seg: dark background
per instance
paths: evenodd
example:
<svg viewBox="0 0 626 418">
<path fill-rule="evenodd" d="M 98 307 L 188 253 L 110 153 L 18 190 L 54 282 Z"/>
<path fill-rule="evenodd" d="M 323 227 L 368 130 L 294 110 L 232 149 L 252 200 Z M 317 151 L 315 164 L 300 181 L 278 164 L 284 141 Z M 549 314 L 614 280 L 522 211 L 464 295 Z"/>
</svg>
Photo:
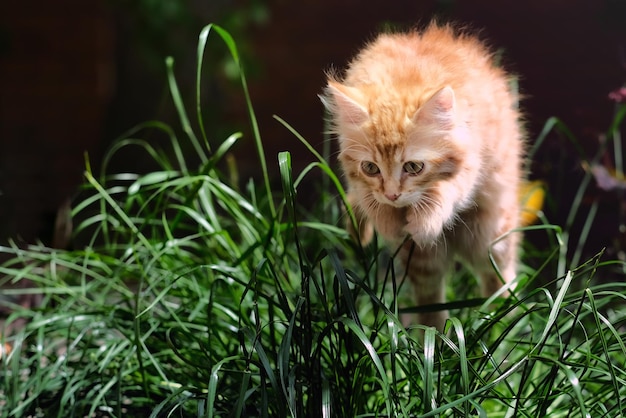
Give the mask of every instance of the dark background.
<svg viewBox="0 0 626 418">
<path fill-rule="evenodd" d="M 626 81 L 626 2 L 621 0 L 410 0 L 374 2 L 315 0 L 225 1 L 59 0 L 52 2 L 4 2 L 0 7 L 0 243 L 11 237 L 27 242 L 50 240 L 54 215 L 64 199 L 75 197 L 83 178 L 85 151 L 96 170 L 106 148 L 127 129 L 148 119 L 160 119 L 178 126 L 166 85 L 164 57 L 174 55 L 181 89 L 192 105 L 197 37 L 204 24 L 214 22 L 233 32 L 241 52 L 271 171 L 277 172 L 276 152 L 289 149 L 298 168 L 313 159 L 297 140 L 271 117 L 278 114 L 316 146 L 322 145 L 323 113 L 317 96 L 324 84 L 324 70 L 334 66 L 342 68 L 363 43 L 384 27 L 407 28 L 436 16 L 461 22 L 477 29 L 492 46 L 504 52 L 504 66 L 518 74 L 531 144 L 548 118 L 555 115 L 565 122 L 591 156 L 612 121 L 615 105 L 607 96 Z M 207 67 L 205 99 L 209 134 L 217 144 L 235 130 L 248 130 L 243 97 L 235 82 L 228 77 L 225 49 L 212 45 Z M 547 180 L 552 200 L 551 220 L 562 223 L 565 209 L 582 171 L 577 155 L 569 141 L 554 133 L 542 147 L 532 168 L 532 176 Z M 259 169 L 249 134 L 236 148 L 242 179 Z M 593 235 L 599 243 L 615 238 L 617 223 L 616 207 L 610 198 L 601 215 L 607 219 Z M 129 152 L 116 160 L 117 169 L 147 170 L 150 164 Z M 210 43 L 220 44 L 217 36 Z"/>
</svg>

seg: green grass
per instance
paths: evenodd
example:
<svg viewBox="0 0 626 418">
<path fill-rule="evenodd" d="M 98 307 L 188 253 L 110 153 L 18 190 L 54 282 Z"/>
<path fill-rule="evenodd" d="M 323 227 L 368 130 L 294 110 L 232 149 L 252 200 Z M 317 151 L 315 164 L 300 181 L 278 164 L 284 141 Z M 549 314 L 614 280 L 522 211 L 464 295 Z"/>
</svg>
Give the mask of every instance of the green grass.
<svg viewBox="0 0 626 418">
<path fill-rule="evenodd" d="M 27 317 L 28 323 L 12 335 L 2 336 L 14 349 L 0 360 L 0 417 L 44 416 L 49 417 L 283 417 L 379 417 L 442 416 L 519 417 L 622 416 L 626 397 L 626 346 L 623 336 L 626 283 L 605 280 L 623 272 L 624 264 L 595 256 L 582 264 L 572 225 L 575 217 L 585 216 L 588 234 L 595 217 L 575 201 L 567 224 L 561 228 L 547 223 L 527 228 L 529 233 L 547 234 L 553 245 L 539 254 L 526 244 L 526 259 L 539 260 L 536 267 L 525 266 L 513 298 L 484 301 L 475 299 L 469 274 L 461 269 L 450 282 L 451 318 L 446 335 L 418 326 L 404 329 L 397 317 L 406 291 L 403 278 L 380 245 L 363 248 L 353 243 L 340 225 L 345 218 L 340 205 L 346 194 L 328 162 L 285 122 L 277 118 L 312 150 L 312 162 L 302 173 L 293 173 L 290 153 L 278 154 L 282 190 L 272 190 L 262 143 L 242 70 L 241 79 L 263 178 L 261 185 L 251 181 L 240 189 L 220 167 L 235 142 L 252 140 L 235 134 L 219 143 L 209 141 L 202 122 L 201 79 L 197 76 L 196 121 L 191 123 L 177 89 L 172 60 L 168 60 L 170 90 L 182 124 L 178 130 L 158 122 L 147 123 L 126 134 L 109 152 L 98 175 L 87 164 L 85 197 L 75 203 L 76 234 L 88 243 L 74 251 L 53 250 L 42 246 L 0 248 L 10 259 L 0 266 L 1 283 L 31 279 L 31 288 L 3 291 L 7 293 L 42 292 L 44 301 L 34 310 L 15 309 L 6 323 Z M 140 147 L 160 167 L 149 173 L 108 173 L 108 163 L 129 147 Z M 297 196 L 311 170 L 320 170 L 325 176 L 318 207 L 303 209 Z M 200 35 L 198 69 L 200 75 L 204 49 L 211 33 L 224 42 L 238 65 L 237 47 L 227 32 L 216 26 L 207 26 Z M 170 137 L 170 149 L 156 149 L 141 136 L 149 131 Z M 181 148 L 188 141 L 201 164 L 189 167 Z M 576 196 L 582 198 L 591 179 L 587 175 Z M 555 119 L 547 129 L 561 126 Z"/>
</svg>

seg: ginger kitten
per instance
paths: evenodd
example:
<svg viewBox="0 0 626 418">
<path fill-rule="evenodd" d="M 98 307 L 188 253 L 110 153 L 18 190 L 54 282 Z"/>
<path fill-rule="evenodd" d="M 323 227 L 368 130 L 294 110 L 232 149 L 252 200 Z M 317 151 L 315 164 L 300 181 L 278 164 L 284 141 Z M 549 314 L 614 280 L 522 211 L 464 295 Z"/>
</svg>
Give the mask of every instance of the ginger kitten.
<svg viewBox="0 0 626 418">
<path fill-rule="evenodd" d="M 503 286 L 489 259 L 490 250 L 505 282 L 511 281 L 516 276 L 518 233 L 509 234 L 494 244 L 495 240 L 518 226 L 520 215 L 518 191 L 522 177 L 523 136 L 514 94 L 510 91 L 507 74 L 494 64 L 492 54 L 477 38 L 459 32 L 450 26 L 433 23 L 421 32 L 382 34 L 362 50 L 350 64 L 343 79 L 330 75 L 322 100 L 330 113 L 334 132 L 338 137 L 340 148 L 339 159 L 347 181 L 349 201 L 357 216 L 360 238 L 365 244 L 371 237 L 371 225 L 393 250 L 401 246 L 399 257 L 413 285 L 417 306 L 445 302 L 445 277 L 457 257 L 470 266 L 480 279 L 482 294 L 487 298 Z M 417 322 L 443 329 L 448 314 L 442 311 L 418 315 Z"/>
</svg>

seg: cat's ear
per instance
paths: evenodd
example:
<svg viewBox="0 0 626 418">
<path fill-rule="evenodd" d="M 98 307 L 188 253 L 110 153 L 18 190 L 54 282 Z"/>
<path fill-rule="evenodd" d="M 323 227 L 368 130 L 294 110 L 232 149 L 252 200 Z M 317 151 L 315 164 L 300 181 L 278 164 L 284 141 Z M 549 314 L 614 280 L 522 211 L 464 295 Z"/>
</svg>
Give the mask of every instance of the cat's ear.
<svg viewBox="0 0 626 418">
<path fill-rule="evenodd" d="M 434 94 L 416 113 L 413 118 L 413 121 L 417 123 L 435 123 L 442 129 L 449 129 L 453 127 L 455 107 L 455 95 L 453 90 L 450 86 L 446 86 Z"/>
<path fill-rule="evenodd" d="M 368 119 L 369 115 L 365 107 L 358 103 L 356 99 L 360 96 L 360 92 L 355 88 L 344 86 L 335 82 L 329 82 L 325 90 L 324 96 L 319 96 L 326 108 L 338 118 L 338 122 L 356 125 L 360 125 Z"/>
</svg>

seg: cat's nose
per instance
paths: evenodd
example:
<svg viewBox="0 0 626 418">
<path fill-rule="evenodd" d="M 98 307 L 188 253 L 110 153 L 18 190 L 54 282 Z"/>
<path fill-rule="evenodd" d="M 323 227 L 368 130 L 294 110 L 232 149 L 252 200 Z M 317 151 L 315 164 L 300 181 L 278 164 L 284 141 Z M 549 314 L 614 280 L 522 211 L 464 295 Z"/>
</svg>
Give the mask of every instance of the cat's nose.
<svg viewBox="0 0 626 418">
<path fill-rule="evenodd" d="M 385 197 L 389 200 L 392 201 L 396 201 L 400 196 L 400 194 L 398 193 L 385 193 Z"/>
</svg>

